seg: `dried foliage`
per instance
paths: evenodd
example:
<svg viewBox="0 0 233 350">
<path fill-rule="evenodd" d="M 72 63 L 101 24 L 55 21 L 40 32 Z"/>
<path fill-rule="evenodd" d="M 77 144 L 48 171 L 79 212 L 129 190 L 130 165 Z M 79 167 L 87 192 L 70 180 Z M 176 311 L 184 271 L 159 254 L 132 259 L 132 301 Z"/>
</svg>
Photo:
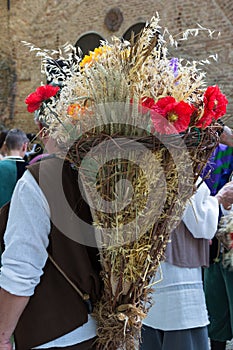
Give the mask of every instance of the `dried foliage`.
<svg viewBox="0 0 233 350">
<path fill-rule="evenodd" d="M 179 135 L 168 136 L 169 140 L 169 149 L 164 146 L 167 140 L 162 141 L 153 136 L 147 137 L 128 137 L 134 145 L 135 140 L 151 150 L 152 154 L 147 157 L 144 153 L 140 159 L 135 155 L 140 168 L 135 167 L 128 161 L 119 158 L 115 161 L 105 163 L 98 175 L 97 184 L 101 197 L 107 199 L 111 204 L 112 198 L 108 198 L 115 193 L 114 188 L 120 178 L 126 178 L 134 187 L 134 196 L 128 206 L 124 206 L 124 210 L 118 210 L 112 213 L 108 210 L 103 211 L 96 209 L 92 211 L 95 224 L 97 228 L 97 236 L 99 240 L 101 263 L 103 267 L 102 278 L 104 285 L 102 298 L 95 308 L 94 314 L 98 322 L 98 348 L 103 349 L 137 349 L 139 342 L 142 323 L 151 305 L 150 295 L 153 277 L 164 257 L 165 250 L 172 230 L 179 222 L 186 204 L 195 189 L 194 182 L 216 145 L 218 140 L 215 131 L 209 129 L 204 132 L 190 132 L 183 137 Z M 101 208 L 90 179 L 90 166 L 88 169 L 89 175 L 82 169 L 85 182 L 89 196 L 89 200 L 94 208 Z M 117 204 L 119 205 L 127 202 L 127 189 L 123 185 L 118 192 Z M 90 146 L 84 142 L 79 146 L 83 152 L 90 152 Z M 125 138 L 122 142 L 118 142 L 117 146 L 124 148 Z M 95 151 L 99 151 L 98 146 L 90 157 L 95 160 Z M 147 178 L 141 170 L 146 167 Z M 97 145 L 100 140 L 96 137 Z M 193 166 L 190 167 L 189 158 Z"/>
<path fill-rule="evenodd" d="M 114 37 L 111 43 L 105 42 L 83 59 L 79 59 L 79 53 L 68 44 L 59 53 L 62 66 L 52 57 L 55 52 L 43 51 L 27 43 L 31 50 L 42 56 L 44 70 L 50 80 L 62 87 L 60 93 L 46 101 L 41 101 L 41 107 L 38 112 L 39 118 L 48 125 L 48 129 L 51 135 L 60 145 L 61 155 L 67 159 L 77 168 L 85 188 L 85 195 L 91 207 L 102 267 L 103 295 L 93 311 L 98 323 L 98 348 L 112 350 L 122 349 L 129 350 L 138 348 L 141 326 L 150 306 L 151 281 L 164 255 L 169 236 L 172 230 L 179 222 L 187 202 L 194 192 L 196 180 L 218 142 L 218 131 L 222 128 L 216 121 L 224 114 L 227 100 L 217 87 L 205 87 L 205 72 L 200 68 L 205 64 L 209 64 L 211 58 L 201 62 L 187 61 L 181 58 L 170 58 L 168 48 L 169 44 L 176 47 L 178 40 L 186 40 L 189 35 L 197 35 L 200 30 L 212 35 L 209 30 L 200 26 L 185 32 L 180 39 L 174 39 L 167 30 L 160 27 L 158 16 L 152 18 L 142 32 L 137 41 L 128 42 Z"/>
</svg>

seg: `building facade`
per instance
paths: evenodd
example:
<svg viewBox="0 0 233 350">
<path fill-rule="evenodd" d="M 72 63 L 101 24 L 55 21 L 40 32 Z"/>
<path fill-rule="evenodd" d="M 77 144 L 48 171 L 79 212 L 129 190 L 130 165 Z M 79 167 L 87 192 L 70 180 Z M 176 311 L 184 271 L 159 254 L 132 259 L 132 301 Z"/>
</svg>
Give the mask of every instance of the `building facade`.
<svg viewBox="0 0 233 350">
<path fill-rule="evenodd" d="M 27 112 L 24 101 L 26 96 L 33 91 L 44 81 L 44 77 L 41 73 L 41 58 L 36 55 L 36 51 L 31 52 L 21 41 L 29 42 L 42 49 L 57 49 L 68 42 L 74 45 L 79 43 L 85 52 L 102 38 L 108 40 L 114 35 L 127 37 L 130 32 L 130 27 L 135 25 L 137 29 L 158 12 L 161 19 L 161 25 L 168 28 L 172 35 L 182 32 L 188 28 L 197 28 L 199 24 L 215 32 L 212 39 L 204 32 L 192 37 L 173 53 L 178 57 L 180 53 L 188 58 L 197 60 L 206 59 L 210 55 L 218 54 L 218 62 L 207 66 L 207 84 L 218 84 L 229 100 L 226 123 L 231 126 L 232 122 L 230 118 L 233 114 L 233 93 L 232 84 L 233 62 L 233 2 L 229 0 L 202 0 L 198 2 L 177 0 L 145 0 L 141 1 L 135 0 L 122 1 L 118 0 L 97 0 L 93 1 L 83 0 L 0 0 L 0 42 L 1 46 L 0 57 L 0 126 L 13 127 L 19 127 L 28 132 L 35 132 L 35 125 L 31 114 Z M 221 36 L 217 35 L 220 30 Z"/>
</svg>

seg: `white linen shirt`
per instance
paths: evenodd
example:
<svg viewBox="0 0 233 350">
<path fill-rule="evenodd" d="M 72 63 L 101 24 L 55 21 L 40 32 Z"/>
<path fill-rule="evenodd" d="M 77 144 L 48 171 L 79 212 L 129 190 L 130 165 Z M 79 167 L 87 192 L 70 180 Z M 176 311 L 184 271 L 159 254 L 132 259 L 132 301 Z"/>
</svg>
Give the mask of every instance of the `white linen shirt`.
<svg viewBox="0 0 233 350">
<path fill-rule="evenodd" d="M 2 264 L 0 278 L 0 286 L 10 293 L 19 296 L 30 296 L 34 294 L 34 290 L 40 280 L 48 255 L 46 250 L 49 244 L 50 222 L 50 212 L 48 203 L 42 191 L 34 178 L 27 169 L 23 176 L 18 180 L 12 197 L 8 221 L 4 239 L 6 249 L 2 255 Z M 96 336 L 96 322 L 90 315 L 87 323 L 69 333 L 41 346 L 38 348 L 61 347 L 68 346 L 88 340 Z"/>
<path fill-rule="evenodd" d="M 165 331 L 180 330 L 206 326 L 209 323 L 203 288 L 201 267 L 195 268 L 186 268 L 173 265 L 167 262 L 162 262 L 159 269 L 156 274 L 154 282 L 152 297 L 154 303 L 150 309 L 148 314 L 143 323 L 148 326 Z M 202 182 L 195 195 L 191 198 L 190 203 L 186 208 L 182 220 L 195 238 L 199 238 L 212 239 L 217 229 L 219 208 L 217 199 L 210 196 L 210 192 L 206 184 Z"/>
</svg>

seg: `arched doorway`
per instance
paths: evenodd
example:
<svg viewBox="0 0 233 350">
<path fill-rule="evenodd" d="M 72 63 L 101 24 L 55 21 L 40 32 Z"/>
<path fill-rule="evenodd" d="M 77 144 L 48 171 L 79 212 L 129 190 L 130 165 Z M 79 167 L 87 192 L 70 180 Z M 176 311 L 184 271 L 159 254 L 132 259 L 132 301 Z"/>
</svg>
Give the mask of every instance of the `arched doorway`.
<svg viewBox="0 0 233 350">
<path fill-rule="evenodd" d="M 130 41 L 132 37 L 133 34 L 134 39 L 134 43 L 137 39 L 137 37 L 138 35 L 145 26 L 146 24 L 146 22 L 140 22 L 138 23 L 137 23 L 128 28 L 124 34 L 123 33 L 123 38 L 128 41 Z"/>
<path fill-rule="evenodd" d="M 75 45 L 76 48 L 80 48 L 83 54 L 83 56 L 89 54 L 89 52 L 94 50 L 95 48 L 100 46 L 101 39 L 102 40 L 104 40 L 104 38 L 96 32 L 88 32 L 81 35 L 81 36 L 77 41 Z"/>
</svg>

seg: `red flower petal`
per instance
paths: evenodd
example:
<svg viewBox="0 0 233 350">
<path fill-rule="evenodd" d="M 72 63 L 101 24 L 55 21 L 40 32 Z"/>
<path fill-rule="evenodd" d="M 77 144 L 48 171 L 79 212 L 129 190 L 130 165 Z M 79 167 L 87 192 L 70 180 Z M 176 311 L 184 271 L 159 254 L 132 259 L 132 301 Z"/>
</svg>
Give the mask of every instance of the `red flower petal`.
<svg viewBox="0 0 233 350">
<path fill-rule="evenodd" d="M 168 134 L 175 133 L 179 133 L 184 131 L 188 128 L 190 121 L 191 116 L 196 108 L 183 101 L 178 102 L 172 97 L 168 96 L 160 99 L 155 105 L 153 109 L 156 113 L 152 114 L 152 120 L 156 130 L 159 132 Z M 160 119 L 162 115 L 166 120 Z M 167 122 L 164 121 L 167 120 Z"/>
<path fill-rule="evenodd" d="M 205 111 L 201 119 L 197 121 L 195 125 L 197 128 L 201 128 L 203 129 L 209 126 L 212 122 L 214 118 L 213 114 L 211 113 L 207 113 L 209 112 Z"/>
<path fill-rule="evenodd" d="M 225 95 L 221 93 L 221 92 L 218 86 L 214 86 L 209 86 L 206 90 L 204 94 L 204 113 L 208 118 L 208 114 L 211 114 L 214 120 L 215 119 L 216 120 L 221 117 L 226 113 L 226 107 L 228 103 L 228 101 Z"/>
<path fill-rule="evenodd" d="M 154 106 L 153 109 L 158 113 L 165 116 L 166 114 L 165 108 L 170 104 L 172 104 L 176 102 L 175 98 L 174 98 L 170 96 L 166 96 L 168 97 L 164 97 L 159 100 L 158 101 Z"/>
<path fill-rule="evenodd" d="M 197 121 L 195 126 L 199 128 L 205 128 L 211 124 L 213 120 L 216 120 L 223 116 L 226 112 L 226 108 L 228 101 L 225 95 L 221 93 L 221 92 L 218 86 L 209 86 L 205 91 L 203 100 L 204 102 L 204 111 L 203 115 L 200 120 Z"/>
<path fill-rule="evenodd" d="M 160 114 L 156 113 L 158 112 L 153 112 L 151 116 L 152 116 L 152 120 L 154 127 L 154 131 L 157 131 L 158 133 L 165 134 L 176 134 L 178 133 L 176 129 L 173 124 L 168 121 L 165 117 Z"/>
<path fill-rule="evenodd" d="M 36 89 L 36 92 L 40 97 L 42 101 L 46 100 L 53 96 L 58 92 L 59 88 L 60 87 L 49 85 L 44 85 L 46 86 L 41 86 Z"/>
<path fill-rule="evenodd" d="M 151 109 L 154 107 L 155 103 L 154 99 L 149 97 L 144 97 L 142 100 L 141 105 L 144 107 Z"/>
<path fill-rule="evenodd" d="M 51 97 L 56 95 L 56 93 L 61 89 L 57 86 L 48 85 L 42 86 L 41 86 L 36 89 L 37 90 L 26 97 L 25 102 L 28 106 L 27 105 L 27 110 L 32 113 L 33 112 L 40 108 L 41 104 L 45 101 Z"/>
</svg>

